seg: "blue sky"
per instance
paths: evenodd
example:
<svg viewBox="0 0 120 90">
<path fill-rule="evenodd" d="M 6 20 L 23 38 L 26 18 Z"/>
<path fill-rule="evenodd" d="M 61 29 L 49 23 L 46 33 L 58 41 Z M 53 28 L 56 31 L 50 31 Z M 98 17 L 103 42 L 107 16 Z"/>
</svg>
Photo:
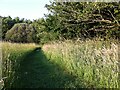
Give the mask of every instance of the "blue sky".
<svg viewBox="0 0 120 90">
<path fill-rule="evenodd" d="M 46 8 L 44 8 L 45 4 L 49 4 L 49 1 L 52 1 L 50 0 L 0 0 L 0 15 L 3 16 L 11 16 L 13 18 L 18 16 L 18 17 L 22 18 L 29 19 L 31 20 L 40 18 L 44 16 L 44 14 L 47 14 L 48 12 Z"/>
</svg>

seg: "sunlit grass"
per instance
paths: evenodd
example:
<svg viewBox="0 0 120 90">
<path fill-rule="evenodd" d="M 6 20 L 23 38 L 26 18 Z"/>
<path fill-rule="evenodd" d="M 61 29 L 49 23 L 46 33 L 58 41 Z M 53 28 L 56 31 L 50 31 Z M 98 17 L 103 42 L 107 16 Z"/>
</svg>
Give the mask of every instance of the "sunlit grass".
<svg viewBox="0 0 120 90">
<path fill-rule="evenodd" d="M 89 40 L 85 41 L 75 41 L 55 42 L 50 43 L 52 44 L 47 44 L 43 46 L 43 50 L 47 56 L 48 59 L 50 59 L 50 61 L 58 64 L 63 68 L 64 68 L 72 74 L 76 76 L 77 78 L 76 82 L 78 83 L 82 83 L 85 85 L 82 87 L 93 87 L 102 88 L 100 87 L 109 88 L 118 88 L 119 86 L 119 81 L 118 77 L 119 73 L 118 60 L 118 43 L 115 41 L 93 40 Z M 78 82 L 81 81 L 83 82 Z"/>
<path fill-rule="evenodd" d="M 13 79 L 18 81 L 19 82 L 19 76 L 14 79 L 14 75 L 17 69 L 17 68 L 22 69 L 19 67 L 23 67 L 31 68 L 28 72 L 32 72 L 29 77 L 25 76 L 28 79 L 30 79 L 28 85 L 28 86 L 33 87 L 46 87 L 44 86 L 51 87 L 58 87 L 56 86 L 67 88 L 71 87 L 72 88 L 76 88 L 77 87 L 82 88 L 82 87 L 86 88 L 90 87 L 91 88 L 103 88 L 101 87 L 108 88 L 118 88 L 120 83 L 119 78 L 119 66 L 118 68 L 119 60 L 118 54 L 119 50 L 119 45 L 117 41 L 92 40 L 80 41 L 75 41 L 67 40 L 63 42 L 57 41 L 59 42 L 52 42 L 48 44 L 43 45 L 42 50 L 34 50 L 37 46 L 33 43 L 29 44 L 21 44 L 5 42 L 1 42 L 2 46 L 2 77 L 6 79 L 4 79 L 5 86 L 3 87 L 10 87 L 15 84 L 15 80 L 13 83 Z M 29 85 L 32 79 L 32 75 L 33 76 L 39 79 L 37 80 L 38 79 L 33 80 L 34 85 Z M 23 81 L 25 80 L 22 76 L 23 80 L 21 80 L 21 86 L 25 84 L 26 86 L 27 81 Z M 58 80 L 55 82 L 53 82 L 57 80 L 53 80 L 52 79 L 57 79 L 59 78 L 64 80 Z M 23 65 L 24 66 L 20 66 L 21 59 L 22 60 L 23 60 L 21 65 Z M 28 55 L 30 52 L 32 52 L 32 54 Z M 72 77 L 67 77 L 70 75 Z M 21 73 L 24 77 L 24 73 L 23 74 Z M 16 84 L 19 86 L 19 83 Z M 21 70 L 19 71 L 23 71 L 25 70 Z M 28 56 L 25 58 L 23 57 Z M 34 71 L 29 71 L 32 70 Z M 54 85 L 51 84 L 53 83 Z"/>
<path fill-rule="evenodd" d="M 35 49 L 36 45 L 32 43 L 30 44 L 26 44 L 18 43 L 20 44 L 16 43 L 2 42 L 0 42 L 0 43 L 2 46 L 2 78 L 5 78 L 4 81 L 6 85 L 5 88 L 8 84 L 9 86 L 11 82 L 12 84 L 12 80 L 14 77 L 15 70 L 19 67 L 19 64 L 22 59 L 22 57 L 23 59 L 25 55 Z"/>
</svg>

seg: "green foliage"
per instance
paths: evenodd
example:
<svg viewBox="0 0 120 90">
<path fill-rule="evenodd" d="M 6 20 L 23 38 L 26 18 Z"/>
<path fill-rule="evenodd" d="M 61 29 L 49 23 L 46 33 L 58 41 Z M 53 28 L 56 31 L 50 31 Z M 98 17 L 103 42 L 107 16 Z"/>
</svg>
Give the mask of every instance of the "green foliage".
<svg viewBox="0 0 120 90">
<path fill-rule="evenodd" d="M 52 32 L 47 33 L 49 32 L 42 32 L 38 34 L 38 36 L 40 39 L 40 44 L 44 44 L 49 42 L 54 41 L 58 39 L 58 36 L 59 34 Z"/>
<path fill-rule="evenodd" d="M 24 23 L 17 23 L 19 24 L 15 24 L 11 29 L 7 31 L 5 39 L 8 41 L 17 42 L 29 42 L 29 43 L 33 42 L 37 43 L 36 35 L 36 31 L 33 25 Z"/>
<path fill-rule="evenodd" d="M 50 11 L 51 11 L 53 17 L 56 18 L 57 22 L 59 22 L 60 23 L 62 28 L 59 28 L 59 31 L 63 38 L 64 37 L 71 38 L 78 37 L 76 38 L 83 37 L 90 37 L 101 36 L 103 37 L 108 36 L 113 37 L 113 36 L 117 37 L 119 38 L 118 34 L 119 33 L 120 23 L 120 4 L 118 3 L 109 3 L 91 2 L 90 3 L 84 2 L 53 2 L 49 5 L 46 5 L 46 8 Z M 49 15 L 47 19 L 50 19 Z M 48 20 L 47 23 L 49 23 Z M 114 33 L 115 32 L 117 32 L 118 33 Z M 55 26 L 50 26 L 53 27 Z M 57 27 L 56 25 L 55 27 Z M 106 32 L 107 30 L 107 34 Z"/>
<path fill-rule="evenodd" d="M 2 20 L 2 39 L 6 38 L 5 37 L 5 33 L 10 29 L 11 29 L 14 24 L 14 22 L 10 16 L 6 17 L 3 17 Z"/>
<path fill-rule="evenodd" d="M 39 43 L 42 44 L 49 42 L 53 40 L 54 40 L 58 39 L 59 33 L 58 29 L 60 29 L 55 27 L 58 25 L 57 20 L 55 20 L 54 16 L 50 15 L 48 16 L 50 17 L 45 19 L 43 18 L 36 20 L 34 20 L 32 24 L 35 28 L 37 31 L 37 36 L 36 34 Z"/>
<path fill-rule="evenodd" d="M 9 16 L 7 17 L 2 17 L 2 39 L 4 40 L 5 39 L 5 35 L 7 31 L 11 29 L 15 24 L 20 23 L 26 23 L 31 24 L 33 22 L 29 20 L 24 20 L 24 18 L 20 19 L 18 18 L 20 17 L 16 17 L 13 19 Z"/>
<path fill-rule="evenodd" d="M 31 21 L 32 20 L 19 19 L 19 17 L 17 17 L 13 19 L 9 16 L 10 17 L 3 17 L 2 22 L 2 33 L 3 31 L 2 37 L 4 41 L 5 38 L 6 37 L 8 41 L 9 36 L 11 39 L 12 40 L 16 42 L 18 41 L 23 42 L 23 41 L 28 42 L 46 43 L 47 42 L 52 40 L 61 39 L 65 39 L 88 38 L 101 37 L 106 39 L 111 38 L 120 38 L 120 2 L 103 3 L 101 2 L 61 2 L 51 2 L 50 6 L 46 4 L 45 6 L 50 12 L 49 14 L 45 15 L 45 18 L 42 18 Z M 13 33 L 6 34 L 6 32 L 12 28 L 16 23 L 26 23 L 33 26 L 35 30 L 35 31 L 34 35 L 31 30 L 30 32 L 32 33 L 24 33 L 20 30 L 17 31 L 22 33 L 23 34 L 16 34 L 16 30 L 14 35 L 12 35 Z M 22 36 L 23 38 L 23 40 L 19 40 L 21 39 Z M 16 41 L 15 39 L 16 37 Z"/>
</svg>

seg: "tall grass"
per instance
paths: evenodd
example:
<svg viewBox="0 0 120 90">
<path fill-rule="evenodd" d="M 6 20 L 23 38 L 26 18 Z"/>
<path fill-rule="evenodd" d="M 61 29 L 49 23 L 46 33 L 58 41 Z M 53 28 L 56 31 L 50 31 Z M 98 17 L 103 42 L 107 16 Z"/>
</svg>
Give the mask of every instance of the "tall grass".
<svg viewBox="0 0 120 90">
<path fill-rule="evenodd" d="M 119 56 L 118 58 L 119 50 L 119 45 L 118 41 L 113 41 L 107 40 L 109 41 L 99 40 L 93 40 L 79 41 L 75 41 L 67 40 L 63 42 L 57 41 L 59 42 L 52 42 L 48 44 L 43 45 L 42 49 L 44 52 L 45 58 L 47 57 L 47 60 L 50 62 L 48 63 L 53 63 L 60 66 L 59 67 L 63 69 L 63 73 L 65 72 L 75 77 L 75 81 L 66 81 L 69 83 L 65 83 L 65 87 L 79 87 L 79 85 L 81 89 L 82 87 L 87 88 L 103 88 L 101 87 L 108 88 L 119 88 L 120 81 L 119 76 L 120 75 L 119 68 Z M 5 42 L 1 42 L 0 44 L 2 44 L 2 76 L 4 79 L 4 88 L 11 87 L 11 85 L 14 79 L 14 75 L 17 69 L 18 67 L 19 69 L 20 64 L 19 64 L 27 54 L 36 48 L 36 45 L 34 44 L 21 44 Z M 39 56 L 39 54 L 41 54 L 36 52 L 37 56 L 30 56 L 32 57 L 30 58 L 35 57 L 41 60 L 42 54 Z M 39 70 L 43 70 L 40 65 L 40 67 L 35 71 Z M 51 72 L 50 70 L 51 75 L 55 76 L 54 72 Z M 38 61 L 39 63 L 36 65 L 41 64 L 39 61 L 39 60 Z M 55 83 L 61 84 L 59 82 L 59 81 Z M 63 77 L 62 79 L 68 80 Z M 44 71 L 47 71 L 45 67 Z M 48 86 L 50 82 L 48 80 Z M 43 77 L 42 80 L 44 81 Z M 40 73 L 42 72 L 40 71 L 39 71 Z M 63 76 L 61 75 L 60 75 L 61 77 Z"/>
<path fill-rule="evenodd" d="M 100 40 L 88 40 L 84 41 L 75 41 L 55 42 L 50 43 L 52 44 L 47 44 L 43 46 L 43 50 L 47 56 L 48 59 L 50 59 L 50 61 L 58 64 L 63 68 L 65 68 L 71 74 L 77 77 L 75 82 L 79 84 L 82 83 L 85 88 L 91 87 L 98 88 L 103 88 L 101 87 L 108 88 L 118 88 L 119 86 L 119 77 L 118 75 L 120 74 L 119 71 L 118 62 L 119 64 L 118 57 L 118 44 L 117 42 Z M 71 86 L 73 85 L 74 87 L 74 83 L 72 83 Z"/>
<path fill-rule="evenodd" d="M 14 80 L 14 74 L 17 69 L 19 66 L 19 64 L 22 59 L 23 57 L 24 59 L 24 56 L 36 47 L 36 45 L 31 43 L 32 44 L 24 44 L 20 43 L 22 44 L 18 43 L 20 44 L 14 43 L 4 42 L 0 42 L 0 43 L 2 46 L 2 78 L 4 78 L 4 84 L 2 81 L 1 83 L 6 85 L 2 85 L 6 88 L 6 87 L 10 87 L 10 83 L 11 85 L 13 78 Z"/>
</svg>

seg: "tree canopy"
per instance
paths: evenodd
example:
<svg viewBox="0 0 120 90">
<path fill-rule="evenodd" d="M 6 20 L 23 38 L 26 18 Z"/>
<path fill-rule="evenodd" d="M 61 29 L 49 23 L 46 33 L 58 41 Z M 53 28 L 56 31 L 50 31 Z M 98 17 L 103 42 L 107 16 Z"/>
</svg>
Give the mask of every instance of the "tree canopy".
<svg viewBox="0 0 120 90">
<path fill-rule="evenodd" d="M 53 40 L 64 39 L 68 39 L 87 38 L 101 37 L 104 38 L 119 38 L 120 40 L 120 2 L 102 3 L 104 2 L 88 2 L 90 3 L 84 2 L 52 2 L 48 5 L 47 3 L 45 6 L 48 10 L 50 12 L 49 14 L 45 14 L 45 18 L 40 18 L 32 21 L 22 18 L 24 19 L 19 19 L 19 17 L 17 17 L 13 19 L 10 16 L 2 18 L 2 32 L 3 32 L 2 36 L 3 40 L 10 40 L 16 42 L 40 42 L 38 43 L 47 42 Z M 28 32 L 29 30 L 29 34 Z"/>
<path fill-rule="evenodd" d="M 119 37 L 120 34 L 117 33 L 120 33 L 120 3 L 115 3 L 117 2 L 112 3 L 108 3 L 92 2 L 86 3 L 88 2 L 53 2 L 49 5 L 46 5 L 46 7 L 50 12 L 51 10 L 52 15 L 56 18 L 63 28 L 59 29 L 60 30 L 62 35 L 64 35 L 64 33 L 67 38 L 70 37 L 70 38 L 77 37 L 86 37 L 100 35 L 102 36 L 111 35 L 113 36 L 114 35 L 118 37 Z M 49 16 L 48 17 L 49 19 Z"/>
<path fill-rule="evenodd" d="M 19 24 L 15 24 L 11 29 L 7 31 L 5 39 L 9 41 L 16 42 L 27 42 L 32 43 L 33 42 L 37 42 L 36 31 L 33 25 L 31 24 L 21 23 L 17 23 Z"/>
</svg>

